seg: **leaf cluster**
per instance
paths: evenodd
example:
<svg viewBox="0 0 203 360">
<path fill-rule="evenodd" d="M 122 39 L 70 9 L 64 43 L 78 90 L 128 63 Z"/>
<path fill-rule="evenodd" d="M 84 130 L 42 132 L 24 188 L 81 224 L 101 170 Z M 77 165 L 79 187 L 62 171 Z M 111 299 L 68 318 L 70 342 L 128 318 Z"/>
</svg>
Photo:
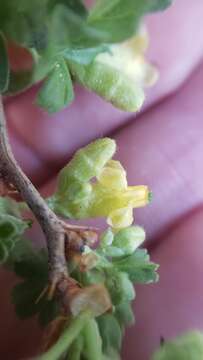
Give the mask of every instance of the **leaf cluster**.
<svg viewBox="0 0 203 360">
<path fill-rule="evenodd" d="M 44 249 L 36 250 L 26 244 L 22 240 L 21 245 L 21 256 L 16 259 L 13 258 L 13 270 L 15 273 L 21 280 L 13 289 L 12 294 L 12 301 L 15 306 L 16 313 L 22 320 L 38 314 L 39 323 L 43 326 L 45 326 L 57 316 L 59 312 L 59 307 L 56 299 L 48 300 L 46 296 L 41 296 L 46 288 L 48 281 L 48 264 L 47 253 Z M 14 249 L 17 250 L 19 255 L 19 249 Z"/>
<path fill-rule="evenodd" d="M 15 286 L 12 292 L 12 301 L 15 305 L 15 309 L 18 316 L 23 319 L 38 314 L 40 324 L 45 325 L 57 315 L 58 311 L 57 303 L 55 300 L 49 301 L 44 297 L 40 297 L 48 282 L 48 265 L 47 252 L 44 250 L 37 250 L 33 248 L 30 241 L 23 238 L 25 230 L 31 226 L 31 221 L 23 219 L 22 214 L 23 205 L 10 198 L 0 197 L 0 264 L 4 266 L 7 269 L 14 272 L 22 281 Z"/>
<path fill-rule="evenodd" d="M 84 287 L 93 284 L 104 283 L 110 295 L 113 307 L 112 314 L 103 314 L 96 319 L 98 324 L 102 342 L 103 352 L 109 359 L 114 356 L 119 356 L 122 340 L 126 326 L 134 323 L 134 316 L 131 305 L 132 300 L 135 298 L 135 292 L 134 285 L 139 284 L 146 284 L 158 281 L 158 275 L 157 273 L 158 265 L 150 261 L 149 256 L 146 249 L 136 249 L 131 255 L 123 255 L 123 252 L 119 252 L 113 239 L 112 246 L 105 242 L 100 243 L 100 245 L 95 251 L 91 250 L 91 253 L 95 253 L 98 259 L 94 266 L 90 269 L 81 273 L 79 265 L 75 264 L 71 264 L 70 270 L 72 276 L 78 280 Z M 125 236 L 126 246 L 128 249 L 128 244 L 130 239 Z M 108 252 L 110 246 L 115 252 Z M 126 233 L 130 236 L 131 232 L 126 229 Z M 86 249 L 88 255 L 91 249 Z M 86 256 L 85 253 L 80 257 Z"/>
<path fill-rule="evenodd" d="M 17 72 L 10 69 L 10 80 L 6 68 L 8 60 L 4 47 L 2 58 L 0 62 L 0 90 L 9 94 L 18 92 L 45 78 L 45 82 L 38 95 L 37 102 L 41 107 L 51 113 L 62 109 L 73 101 L 74 95 L 72 80 L 77 80 L 84 86 L 89 88 L 121 108 L 131 111 L 138 109 L 143 95 L 138 88 L 134 89 L 128 78 L 124 77 L 120 80 L 122 85 L 118 90 L 118 94 L 113 99 L 109 99 L 110 89 L 115 87 L 119 78 L 119 72 L 112 67 L 94 61 L 97 55 L 103 52 L 110 51 L 110 44 L 119 43 L 133 36 L 139 27 L 144 15 L 154 11 L 162 10 L 171 4 L 171 0 L 129 0 L 125 1 L 119 0 L 99 0 L 89 11 L 81 0 L 36 0 L 32 1 L 22 0 L 1 0 L 0 30 L 4 37 L 9 43 L 13 42 L 27 49 L 33 59 L 33 67 L 29 70 Z M 123 92 L 131 94 L 130 100 L 121 96 Z"/>
<path fill-rule="evenodd" d="M 21 238 L 26 229 L 30 226 L 30 221 L 25 220 L 21 218 L 20 211 L 20 205 L 13 200 L 4 197 L 0 197 L 0 263 L 2 264 L 8 262 L 10 255 L 14 248 L 16 244 Z"/>
<path fill-rule="evenodd" d="M 138 283 L 150 283 L 158 280 L 158 276 L 156 272 L 158 266 L 150 261 L 149 256 L 146 250 L 136 249 L 131 255 L 124 255 L 119 250 L 113 240 L 112 247 L 116 252 L 107 253 L 109 245 L 103 241 L 99 247 L 95 250 L 91 250 L 85 246 L 85 251 L 80 257 L 81 263 L 88 254 L 94 254 L 97 260 L 93 265 L 88 268 L 81 270 L 80 262 L 76 261 L 74 257 L 69 261 L 68 266 L 71 277 L 78 281 L 82 288 L 94 284 L 104 284 L 108 291 L 112 302 L 112 312 L 104 314 L 96 318 L 98 329 L 102 342 L 102 350 L 107 359 L 118 359 L 122 340 L 126 327 L 134 323 L 134 315 L 130 304 L 135 297 L 134 285 Z M 15 286 L 12 291 L 12 300 L 17 314 L 21 319 L 25 319 L 37 315 L 41 325 L 46 326 L 61 313 L 56 299 L 48 300 L 45 296 L 41 296 L 46 288 L 48 282 L 47 253 L 44 249 L 38 250 L 33 248 L 28 240 L 24 240 L 21 238 L 13 247 L 5 264 L 7 268 L 13 271 L 21 279 Z M 126 247 L 128 247 L 129 240 L 125 234 Z M 128 230 L 126 234 L 132 234 Z"/>
</svg>

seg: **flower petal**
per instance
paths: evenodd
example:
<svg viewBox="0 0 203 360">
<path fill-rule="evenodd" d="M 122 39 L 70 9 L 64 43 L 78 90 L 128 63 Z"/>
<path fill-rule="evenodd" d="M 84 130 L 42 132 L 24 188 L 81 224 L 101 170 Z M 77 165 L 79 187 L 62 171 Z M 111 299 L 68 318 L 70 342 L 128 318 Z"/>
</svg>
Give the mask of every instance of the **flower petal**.
<svg viewBox="0 0 203 360">
<path fill-rule="evenodd" d="M 133 210 L 132 206 L 127 206 L 129 207 L 126 207 L 118 209 L 115 210 L 110 213 L 108 218 L 107 219 L 107 223 L 113 228 L 118 229 L 127 227 L 131 225 L 133 221 Z"/>
<path fill-rule="evenodd" d="M 140 186 L 129 186 L 125 194 L 125 196 L 128 200 L 130 205 L 134 208 L 146 206 L 149 202 L 149 198 L 150 194 L 149 188 L 146 186 L 142 185 Z"/>
<path fill-rule="evenodd" d="M 114 189 L 119 190 L 127 189 L 127 183 L 126 172 L 124 168 L 122 166 L 119 161 L 111 160 L 110 160 L 100 173 L 97 178 L 100 184 L 101 184 L 106 187 Z"/>
</svg>

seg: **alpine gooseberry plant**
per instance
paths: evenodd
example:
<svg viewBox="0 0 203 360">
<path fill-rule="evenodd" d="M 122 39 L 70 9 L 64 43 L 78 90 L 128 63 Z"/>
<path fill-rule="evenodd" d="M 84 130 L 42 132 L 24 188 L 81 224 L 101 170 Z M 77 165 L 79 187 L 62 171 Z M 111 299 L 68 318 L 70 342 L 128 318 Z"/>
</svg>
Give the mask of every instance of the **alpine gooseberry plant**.
<svg viewBox="0 0 203 360">
<path fill-rule="evenodd" d="M 134 284 L 146 284 L 158 281 L 157 269 L 158 265 L 151 262 L 147 250 L 140 248 L 145 239 L 144 229 L 137 225 L 133 225 L 133 209 L 147 205 L 151 199 L 151 192 L 146 185 L 134 186 L 128 185 L 126 172 L 120 162 L 113 159 L 116 149 L 115 140 L 108 138 L 99 139 L 77 151 L 70 162 L 60 171 L 55 192 L 44 200 L 16 162 L 9 143 L 2 97 L 16 94 L 43 80 L 35 102 L 50 113 L 60 110 L 71 103 L 74 97 L 73 83 L 77 82 L 123 110 L 136 111 L 140 109 L 144 100 L 144 87 L 153 84 L 157 77 L 157 70 L 145 60 L 144 54 L 148 44 L 147 31 L 143 24 L 143 16 L 151 12 L 165 9 L 171 2 L 170 0 L 99 0 L 88 9 L 81 0 L 35 0 L 31 2 L 24 0 L 2 1 L 0 6 L 0 208 L 0 261 L 2 266 L 16 273 L 21 280 L 14 288 L 11 296 L 17 315 L 23 319 L 37 315 L 41 325 L 46 327 L 43 351 L 37 358 L 43 360 L 52 360 L 56 359 L 89 360 L 119 359 L 122 340 L 126 326 L 134 323 L 134 315 L 132 311 L 131 304 L 135 297 Z M 36 249 L 24 235 L 25 230 L 33 224 L 26 219 L 24 213 L 28 208 L 32 211 L 44 232 L 48 248 Z M 23 50 L 32 60 L 29 69 L 17 71 L 13 66 L 8 51 L 14 44 Z M 107 222 L 107 229 L 99 235 L 98 229 L 77 225 L 69 225 L 64 219 L 83 219 L 103 216 Z"/>
</svg>

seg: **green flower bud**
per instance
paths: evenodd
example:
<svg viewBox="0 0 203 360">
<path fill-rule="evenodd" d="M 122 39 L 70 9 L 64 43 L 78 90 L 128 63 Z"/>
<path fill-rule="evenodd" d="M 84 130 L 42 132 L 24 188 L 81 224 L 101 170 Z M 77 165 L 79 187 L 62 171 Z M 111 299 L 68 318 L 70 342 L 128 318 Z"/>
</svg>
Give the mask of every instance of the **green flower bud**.
<svg viewBox="0 0 203 360">
<path fill-rule="evenodd" d="M 108 245 L 109 247 L 112 243 L 114 238 L 114 235 L 111 229 L 112 228 L 109 228 L 101 235 L 100 244 L 103 249 L 103 247 L 107 247 L 108 250 Z"/>
<path fill-rule="evenodd" d="M 148 187 L 144 185 L 134 186 L 128 186 L 127 182 L 126 171 L 119 162 L 111 159 L 116 150 L 116 146 L 115 141 L 109 138 L 99 139 L 79 150 L 72 159 L 67 166 L 65 166 L 59 174 L 58 188 L 56 192 L 48 201 L 49 206 L 57 213 L 70 218 L 80 219 L 84 218 L 107 217 L 107 223 L 113 228 L 118 230 L 130 226 L 133 222 L 133 208 L 147 205 L 149 202 L 149 191 Z"/>
<path fill-rule="evenodd" d="M 59 193 L 63 193 L 67 191 L 68 186 L 73 182 L 83 183 L 88 181 L 92 178 L 98 175 L 101 171 L 106 163 L 111 159 L 114 154 L 116 150 L 116 145 L 115 141 L 109 138 L 103 138 L 97 140 L 93 142 L 81 149 L 77 151 L 71 161 L 61 170 L 59 175 L 58 190 Z"/>
<path fill-rule="evenodd" d="M 125 111 L 133 112 L 138 111 L 141 107 L 144 101 L 145 96 L 143 91 L 141 87 L 130 79 L 127 75 L 119 70 L 108 64 L 100 62 L 96 60 L 88 66 L 84 66 L 76 64 L 70 64 L 70 68 L 73 75 L 79 83 L 90 90 L 95 92 L 106 100 L 110 102 L 115 106 Z"/>
<path fill-rule="evenodd" d="M 115 258 L 120 257 L 125 255 L 125 254 L 122 249 L 118 248 L 119 247 L 110 246 L 108 248 L 107 246 L 104 250 L 103 248 L 103 253 L 106 257 Z"/>
<path fill-rule="evenodd" d="M 165 342 L 157 352 L 153 355 L 152 360 L 198 360 L 203 359 L 203 334 L 200 332 L 196 331 L 192 331 L 185 334 L 179 337 L 173 341 L 167 342 Z"/>
<path fill-rule="evenodd" d="M 105 284 L 108 290 L 111 297 L 112 302 L 115 306 L 126 301 L 132 301 L 135 297 L 135 291 L 132 283 L 129 279 L 128 275 L 127 274 L 123 272 L 119 272 L 113 268 L 109 269 L 106 269 L 105 274 L 106 272 L 106 279 Z"/>
<path fill-rule="evenodd" d="M 144 242 L 145 238 L 145 232 L 143 228 L 139 226 L 133 226 L 126 228 L 122 229 L 118 232 L 115 234 L 113 243 L 112 245 L 119 248 L 123 250 L 124 255 L 129 255 L 131 254 Z"/>
<path fill-rule="evenodd" d="M 79 65 L 69 61 L 70 70 L 77 81 L 90 90 L 95 92 L 106 100 L 110 102 L 115 106 L 125 111 L 138 111 L 144 102 L 145 97 L 143 88 L 147 86 L 152 86 L 156 81 L 158 77 L 158 73 L 154 66 L 153 66 L 146 61 L 144 54 L 148 46 L 148 35 L 146 30 L 142 25 L 136 35 L 126 41 L 116 44 L 111 44 L 109 52 L 103 52 L 97 55 L 96 59 L 92 63 L 87 66 Z"/>
<path fill-rule="evenodd" d="M 122 189 L 127 189 L 127 181 L 126 172 L 125 170 L 119 161 L 111 160 L 110 159 L 97 178 L 100 183 L 101 184 L 105 187 L 107 187 L 113 190 Z"/>
</svg>

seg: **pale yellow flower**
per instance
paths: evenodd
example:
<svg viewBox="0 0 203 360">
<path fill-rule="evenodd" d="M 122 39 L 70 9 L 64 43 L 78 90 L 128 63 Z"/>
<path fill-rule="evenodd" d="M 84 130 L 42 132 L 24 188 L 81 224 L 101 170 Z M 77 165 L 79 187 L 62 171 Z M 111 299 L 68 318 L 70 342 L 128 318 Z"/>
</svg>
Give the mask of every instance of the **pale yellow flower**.
<svg viewBox="0 0 203 360">
<path fill-rule="evenodd" d="M 107 217 L 107 223 L 114 229 L 119 229 L 127 227 L 131 225 L 133 221 L 133 208 L 141 207 L 147 205 L 150 199 L 150 192 L 147 186 L 143 185 L 137 186 L 128 186 L 126 172 L 120 162 L 115 160 L 111 160 L 116 150 L 116 145 L 113 139 L 104 138 L 106 139 L 100 139 L 89 145 L 83 149 L 79 150 L 69 164 L 61 171 L 59 181 L 59 188 L 54 199 L 56 208 L 55 211 L 71 218 L 80 219 L 84 218 Z"/>
<path fill-rule="evenodd" d="M 102 63 L 108 64 L 119 70 L 127 75 L 131 81 L 133 80 L 135 84 L 139 84 L 142 87 L 146 87 L 154 85 L 158 78 L 158 72 L 155 66 L 154 66 L 147 61 L 145 57 L 145 53 L 149 45 L 149 40 L 148 33 L 146 27 L 142 25 L 137 33 L 133 37 L 122 43 L 113 45 L 112 44 L 110 53 L 102 53 L 97 56 L 97 60 Z"/>
<path fill-rule="evenodd" d="M 95 192 L 96 198 L 95 196 L 93 207 L 93 212 L 98 214 L 102 212 L 103 216 L 107 215 L 107 222 L 112 228 L 117 229 L 123 228 L 129 226 L 133 223 L 133 208 L 141 207 L 147 205 L 150 199 L 150 193 L 148 187 L 143 185 L 139 186 L 128 186 L 126 176 L 126 171 L 122 166 L 119 161 L 111 160 L 104 167 L 101 172 L 97 177 L 99 183 L 93 184 L 93 193 Z"/>
</svg>

